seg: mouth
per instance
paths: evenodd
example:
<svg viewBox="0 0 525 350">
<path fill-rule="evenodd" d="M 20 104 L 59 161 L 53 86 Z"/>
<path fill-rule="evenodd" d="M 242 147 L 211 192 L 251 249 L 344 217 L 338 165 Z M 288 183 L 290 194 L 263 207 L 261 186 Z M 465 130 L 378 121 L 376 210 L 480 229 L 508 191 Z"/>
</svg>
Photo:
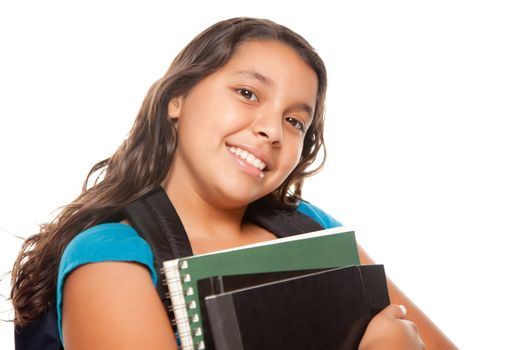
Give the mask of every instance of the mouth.
<svg viewBox="0 0 525 350">
<path fill-rule="evenodd" d="M 269 170 L 268 164 L 250 152 L 243 148 L 227 145 L 227 150 L 234 155 L 238 157 L 251 166 L 263 172 Z"/>
</svg>

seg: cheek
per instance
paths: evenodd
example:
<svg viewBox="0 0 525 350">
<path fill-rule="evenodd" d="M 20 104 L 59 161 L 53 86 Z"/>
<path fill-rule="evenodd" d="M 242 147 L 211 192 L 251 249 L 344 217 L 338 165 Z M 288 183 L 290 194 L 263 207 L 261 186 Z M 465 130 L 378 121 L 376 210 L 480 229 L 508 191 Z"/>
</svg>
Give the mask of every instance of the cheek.
<svg viewBox="0 0 525 350">
<path fill-rule="evenodd" d="M 294 146 L 286 152 L 286 156 L 287 164 L 290 169 L 290 173 L 298 164 L 300 160 L 303 148 L 303 141 L 301 137 L 301 140 L 297 140 L 297 141 Z"/>
<path fill-rule="evenodd" d="M 236 107 L 230 105 L 223 100 L 212 99 L 206 103 L 202 103 L 194 108 L 192 112 L 192 117 L 195 119 L 192 125 L 201 127 L 217 133 L 224 132 L 241 125 L 246 118 L 242 118 L 244 115 L 234 108 Z"/>
</svg>

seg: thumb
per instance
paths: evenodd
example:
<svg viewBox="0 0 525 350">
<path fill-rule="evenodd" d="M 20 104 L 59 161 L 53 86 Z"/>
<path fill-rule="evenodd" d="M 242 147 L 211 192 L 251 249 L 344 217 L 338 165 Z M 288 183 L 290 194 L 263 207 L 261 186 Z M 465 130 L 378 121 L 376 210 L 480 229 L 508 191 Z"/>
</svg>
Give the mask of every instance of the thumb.
<svg viewBox="0 0 525 350">
<path fill-rule="evenodd" d="M 401 305 L 391 304 L 381 311 L 385 316 L 390 317 L 394 319 L 402 319 L 406 317 L 407 313 L 405 306 Z"/>
</svg>

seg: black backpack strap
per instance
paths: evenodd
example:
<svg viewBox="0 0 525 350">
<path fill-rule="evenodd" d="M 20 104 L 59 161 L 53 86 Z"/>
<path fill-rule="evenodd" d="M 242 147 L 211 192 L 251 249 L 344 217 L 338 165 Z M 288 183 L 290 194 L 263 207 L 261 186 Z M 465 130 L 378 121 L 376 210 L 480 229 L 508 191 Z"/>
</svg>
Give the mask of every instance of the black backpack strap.
<svg viewBox="0 0 525 350">
<path fill-rule="evenodd" d="M 286 208 L 279 204 L 269 197 L 265 197 L 249 205 L 244 219 L 258 225 L 271 232 L 279 238 L 281 238 L 314 231 L 322 230 L 323 228 L 319 223 L 310 217 L 292 208 Z"/>
<path fill-rule="evenodd" d="M 181 221 L 171 202 L 163 189 L 159 187 L 128 205 L 124 208 L 123 213 L 140 235 L 145 237 L 148 242 L 151 246 L 156 257 L 164 260 L 188 256 L 193 254 L 189 240 Z"/>
<path fill-rule="evenodd" d="M 167 287 L 163 282 L 162 262 L 168 260 L 193 255 L 190 243 L 188 237 L 180 219 L 167 195 L 163 189 L 159 187 L 143 196 L 125 207 L 122 211 L 125 217 L 137 231 L 141 237 L 147 241 L 153 251 L 155 268 L 157 272 L 158 278 L 156 289 L 164 304 L 166 310 L 169 310 L 170 303 L 169 298 L 169 293 Z"/>
</svg>

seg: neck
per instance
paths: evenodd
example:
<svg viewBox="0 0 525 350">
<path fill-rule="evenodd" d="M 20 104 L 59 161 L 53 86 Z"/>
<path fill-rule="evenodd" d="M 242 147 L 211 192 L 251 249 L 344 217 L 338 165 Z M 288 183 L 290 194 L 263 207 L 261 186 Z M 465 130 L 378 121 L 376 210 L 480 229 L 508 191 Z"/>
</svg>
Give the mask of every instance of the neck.
<svg viewBox="0 0 525 350">
<path fill-rule="evenodd" d="M 243 230 L 243 224 L 242 220 L 247 206 L 235 208 L 223 208 L 217 204 L 211 203 L 204 198 L 198 191 L 195 191 L 193 186 L 182 181 L 165 181 L 162 186 L 166 192 L 170 200 L 177 211 L 187 233 L 190 241 L 203 240 L 213 240 L 217 239 L 222 240 L 230 239 L 231 237 L 240 236 Z"/>
</svg>

